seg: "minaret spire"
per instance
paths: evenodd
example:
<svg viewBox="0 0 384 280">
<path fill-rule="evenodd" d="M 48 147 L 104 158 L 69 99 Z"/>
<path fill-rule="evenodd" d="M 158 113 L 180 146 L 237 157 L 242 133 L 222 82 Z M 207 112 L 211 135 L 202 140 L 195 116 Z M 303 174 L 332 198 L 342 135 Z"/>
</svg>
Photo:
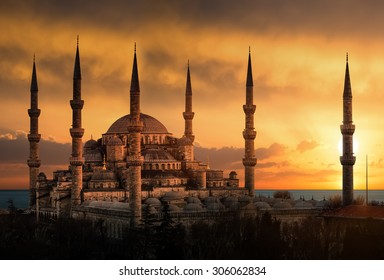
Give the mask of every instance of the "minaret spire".
<svg viewBox="0 0 384 280">
<path fill-rule="evenodd" d="M 143 123 L 140 117 L 140 90 L 138 73 L 136 49 L 136 44 L 135 42 L 134 53 L 134 58 L 133 63 L 131 84 L 130 93 L 130 121 L 128 126 L 129 136 L 129 146 L 127 162 L 128 168 L 128 181 L 126 187 L 125 185 L 126 190 L 130 192 L 130 200 L 133 217 L 131 225 L 136 226 L 140 223 L 141 215 L 141 169 L 143 162 L 143 158 L 141 155 L 141 134 L 143 127 Z"/>
<path fill-rule="evenodd" d="M 346 68 L 344 85 L 343 98 L 343 123 L 340 127 L 343 139 L 343 152 L 340 158 L 340 163 L 341 161 L 343 172 L 342 170 L 343 198 L 343 204 L 344 206 L 352 204 L 353 200 L 353 165 L 355 164 L 356 158 L 353 152 L 353 135 L 355 130 L 355 126 L 352 120 L 352 95 L 351 84 L 350 80 L 348 58 L 348 52 L 346 58 Z"/>
<path fill-rule="evenodd" d="M 254 174 L 254 170 L 257 160 L 255 156 L 254 141 L 256 137 L 256 132 L 254 129 L 254 113 L 256 109 L 256 105 L 253 104 L 253 79 L 252 74 L 251 55 L 249 51 L 248 62 L 248 66 L 246 82 L 246 103 L 243 108 L 245 115 L 245 128 L 243 132 L 243 137 L 245 140 L 245 155 L 243 159 L 243 164 L 245 168 L 245 188 L 247 188 L 250 196 L 254 196 L 254 181 L 255 179 Z"/>
<path fill-rule="evenodd" d="M 36 189 L 37 177 L 39 173 L 40 162 L 39 155 L 39 143 L 41 136 L 38 132 L 38 120 L 41 111 L 38 107 L 38 88 L 36 68 L 35 59 L 35 54 L 33 60 L 33 65 L 31 82 L 30 93 L 30 109 L 28 109 L 28 114 L 30 118 L 30 133 L 28 134 L 28 138 L 30 145 L 30 155 L 27 163 L 29 167 L 30 179 L 29 183 L 30 195 L 30 200 L 29 205 L 32 206 L 36 204 Z"/>
<path fill-rule="evenodd" d="M 73 112 L 72 123 L 72 128 L 70 128 L 70 134 L 72 138 L 72 153 L 70 158 L 70 162 L 72 175 L 71 203 L 72 207 L 81 204 L 81 195 L 83 183 L 82 167 L 84 163 L 83 155 L 83 151 L 82 138 L 84 133 L 84 129 L 82 127 L 82 116 L 81 111 L 85 102 L 81 98 L 81 77 L 80 58 L 79 53 L 78 36 L 77 38 L 77 44 L 74 68 L 73 83 L 73 99 L 69 101 Z"/>
<path fill-rule="evenodd" d="M 184 136 L 190 139 L 193 144 L 194 138 L 194 137 L 192 129 L 192 121 L 194 117 L 194 113 L 192 110 L 192 90 L 190 72 L 190 68 L 189 61 L 188 59 L 187 72 L 186 88 L 185 99 L 185 112 L 183 112 L 183 116 L 185 121 L 185 127 Z"/>
</svg>

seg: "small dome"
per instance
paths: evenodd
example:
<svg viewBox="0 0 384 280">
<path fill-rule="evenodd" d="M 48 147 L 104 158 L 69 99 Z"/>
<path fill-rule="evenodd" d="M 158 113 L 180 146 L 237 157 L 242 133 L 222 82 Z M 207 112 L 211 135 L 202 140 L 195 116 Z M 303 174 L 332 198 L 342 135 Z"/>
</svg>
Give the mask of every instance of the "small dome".
<svg viewBox="0 0 384 280">
<path fill-rule="evenodd" d="M 154 206 L 146 204 L 145 204 L 143 205 L 142 206 L 142 211 L 143 215 L 150 214 L 157 214 L 158 212 Z"/>
<path fill-rule="evenodd" d="M 142 152 L 142 156 L 144 157 L 144 161 L 155 161 L 153 162 L 160 161 L 176 161 L 173 157 L 173 156 L 163 149 L 159 148 L 151 148 L 147 149 L 144 149 Z"/>
<path fill-rule="evenodd" d="M 91 139 L 87 141 L 86 141 L 83 148 L 84 148 L 84 152 L 88 150 L 90 150 L 97 149 L 99 145 L 98 144 L 96 140 L 92 139 Z"/>
<path fill-rule="evenodd" d="M 161 203 L 159 199 L 153 197 L 149 197 L 151 198 L 147 198 L 145 201 L 145 204 L 149 205 L 153 205 L 156 206 L 161 205 Z"/>
<path fill-rule="evenodd" d="M 199 212 L 203 211 L 203 209 L 201 205 L 196 203 L 190 203 L 192 204 L 187 204 L 184 209 L 184 211 L 189 212 Z"/>
<path fill-rule="evenodd" d="M 209 196 L 205 198 L 204 201 L 205 204 L 218 203 L 220 203 L 220 201 L 218 197 Z"/>
<path fill-rule="evenodd" d="M 177 144 L 183 146 L 192 145 L 193 143 L 193 141 L 189 138 L 185 136 L 183 136 L 183 137 L 177 140 Z"/>
<path fill-rule="evenodd" d="M 116 181 L 116 177 L 115 173 L 109 170 L 101 169 L 103 170 L 96 170 L 93 174 L 91 180 L 92 181 Z"/>
<path fill-rule="evenodd" d="M 195 197 L 188 197 L 187 199 L 187 203 L 194 203 L 201 204 L 201 202 L 199 198 Z"/>
<path fill-rule="evenodd" d="M 263 201 L 256 201 L 258 202 L 254 202 L 255 207 L 259 210 L 267 210 L 271 209 L 271 207 L 267 202 Z"/>
<path fill-rule="evenodd" d="M 108 141 L 107 145 L 110 146 L 119 146 L 123 145 L 123 144 L 122 140 L 117 136 L 115 135 Z"/>
<path fill-rule="evenodd" d="M 46 180 L 47 178 L 44 172 L 40 172 L 37 177 L 38 180 Z"/>
<path fill-rule="evenodd" d="M 232 171 L 228 174 L 231 176 L 237 176 L 237 172 L 236 171 Z"/>
<path fill-rule="evenodd" d="M 292 207 L 292 205 L 286 201 L 280 201 L 276 203 L 273 206 L 273 208 L 278 209 L 291 209 Z"/>
</svg>

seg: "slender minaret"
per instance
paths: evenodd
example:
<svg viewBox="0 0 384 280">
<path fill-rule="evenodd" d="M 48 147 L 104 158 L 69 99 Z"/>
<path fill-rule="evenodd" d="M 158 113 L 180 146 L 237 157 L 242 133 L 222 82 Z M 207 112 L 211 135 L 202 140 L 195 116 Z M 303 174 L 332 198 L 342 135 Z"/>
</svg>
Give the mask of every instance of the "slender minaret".
<svg viewBox="0 0 384 280">
<path fill-rule="evenodd" d="M 128 189 L 130 193 L 130 199 L 132 214 L 133 214 L 132 225 L 136 226 L 140 223 L 141 215 L 141 167 L 143 162 L 143 158 L 141 155 L 141 134 L 143 127 L 143 123 L 140 118 L 140 89 L 137 65 L 136 48 L 136 43 L 135 45 L 131 84 L 130 93 L 130 120 L 128 128 L 129 132 L 129 150 L 127 162 L 129 170 L 128 169 L 129 174 Z"/>
<path fill-rule="evenodd" d="M 72 128 L 70 128 L 70 134 L 72 138 L 72 154 L 70 158 L 70 162 L 72 174 L 71 204 L 73 206 L 79 205 L 81 202 L 81 194 L 83 182 L 82 173 L 82 169 L 84 162 L 83 155 L 83 151 L 82 138 L 84 133 L 84 129 L 82 127 L 82 120 L 81 111 L 85 102 L 81 98 L 81 74 L 79 52 L 79 42 L 77 37 L 77 45 L 74 69 L 73 84 L 73 98 L 70 102 L 73 114 L 72 121 Z"/>
<path fill-rule="evenodd" d="M 251 60 L 250 49 L 249 51 L 248 66 L 246 86 L 246 103 L 243 108 L 245 115 L 245 128 L 243 132 L 243 136 L 245 140 L 245 156 L 243 159 L 243 164 L 245 168 L 245 186 L 249 191 L 249 195 L 252 196 L 254 195 L 254 169 L 257 162 L 255 155 L 254 144 L 254 140 L 256 137 L 256 132 L 254 129 L 254 113 L 256 109 L 256 105 L 253 104 L 253 82 Z"/>
<path fill-rule="evenodd" d="M 30 200 L 29 205 L 31 206 L 35 205 L 36 201 L 36 189 L 37 177 L 39 173 L 40 162 L 39 157 L 39 143 L 41 136 L 38 132 L 38 120 L 40 113 L 40 109 L 38 109 L 38 87 L 36 70 L 35 61 L 35 56 L 33 62 L 33 66 L 31 84 L 30 90 L 31 96 L 31 106 L 28 112 L 30 119 L 30 132 L 28 135 L 28 139 L 30 143 L 30 155 L 27 163 L 29 167 L 30 179 L 29 187 L 30 191 Z"/>
<path fill-rule="evenodd" d="M 194 113 L 192 110 L 192 88 L 191 84 L 190 71 L 189 62 L 188 60 L 187 79 L 186 84 L 185 105 L 185 112 L 183 112 L 183 116 L 185 121 L 185 127 L 184 136 L 188 138 L 193 142 L 194 140 L 194 136 L 192 130 L 192 121 L 194 117 Z"/>
<path fill-rule="evenodd" d="M 352 120 L 352 94 L 350 78 L 349 71 L 348 58 L 348 54 L 347 52 L 346 61 L 346 67 L 344 88 L 343 97 L 343 123 L 340 127 L 343 138 L 343 150 L 341 158 L 340 156 L 340 161 L 342 165 L 342 172 L 343 176 L 342 180 L 343 188 L 343 205 L 346 206 L 352 204 L 353 200 L 353 166 L 355 163 L 356 158 L 353 152 L 353 135 L 355 130 L 355 126 Z"/>
</svg>

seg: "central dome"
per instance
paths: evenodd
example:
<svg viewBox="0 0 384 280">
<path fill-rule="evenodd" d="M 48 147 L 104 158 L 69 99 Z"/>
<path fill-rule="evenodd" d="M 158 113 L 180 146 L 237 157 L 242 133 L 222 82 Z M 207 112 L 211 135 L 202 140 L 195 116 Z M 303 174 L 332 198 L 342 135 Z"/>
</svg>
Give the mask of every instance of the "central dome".
<svg viewBox="0 0 384 280">
<path fill-rule="evenodd" d="M 143 128 L 142 133 L 145 134 L 170 134 L 167 130 L 165 126 L 159 121 L 151 116 L 144 114 L 140 113 L 140 118 L 143 123 Z M 115 121 L 110 127 L 107 132 L 107 134 L 127 134 L 129 133 L 128 129 L 130 117 L 130 114 L 128 114 Z"/>
</svg>

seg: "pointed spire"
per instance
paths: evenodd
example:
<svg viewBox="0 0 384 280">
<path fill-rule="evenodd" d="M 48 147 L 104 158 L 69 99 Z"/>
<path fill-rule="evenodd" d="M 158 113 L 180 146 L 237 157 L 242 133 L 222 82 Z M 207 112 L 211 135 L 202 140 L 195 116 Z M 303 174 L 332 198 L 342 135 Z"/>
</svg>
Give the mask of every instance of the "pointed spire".
<svg viewBox="0 0 384 280">
<path fill-rule="evenodd" d="M 344 88 L 343 97 L 352 97 L 351 83 L 350 80 L 349 70 L 348 57 L 348 52 L 346 55 L 346 64 L 345 81 Z"/>
<path fill-rule="evenodd" d="M 81 70 L 80 66 L 79 49 L 79 36 L 77 36 L 77 45 L 76 54 L 74 70 L 74 79 L 77 79 L 81 80 Z"/>
<path fill-rule="evenodd" d="M 30 91 L 33 92 L 31 91 L 36 91 L 37 93 L 38 89 L 37 77 L 36 70 L 35 60 L 35 56 L 34 54 L 33 61 L 33 67 L 31 83 Z"/>
<path fill-rule="evenodd" d="M 251 59 L 250 46 L 249 48 L 249 53 L 248 66 L 247 77 L 246 86 L 248 87 L 252 87 L 253 85 L 252 68 L 251 63 Z"/>
<path fill-rule="evenodd" d="M 192 88 L 191 83 L 190 72 L 189 61 L 188 59 L 187 74 L 186 90 L 186 95 L 192 95 Z"/>
<path fill-rule="evenodd" d="M 133 92 L 140 92 L 140 88 L 139 81 L 137 65 L 136 47 L 136 43 L 135 42 L 134 49 L 134 57 L 132 73 L 131 83 L 131 87 L 130 91 Z"/>
</svg>

